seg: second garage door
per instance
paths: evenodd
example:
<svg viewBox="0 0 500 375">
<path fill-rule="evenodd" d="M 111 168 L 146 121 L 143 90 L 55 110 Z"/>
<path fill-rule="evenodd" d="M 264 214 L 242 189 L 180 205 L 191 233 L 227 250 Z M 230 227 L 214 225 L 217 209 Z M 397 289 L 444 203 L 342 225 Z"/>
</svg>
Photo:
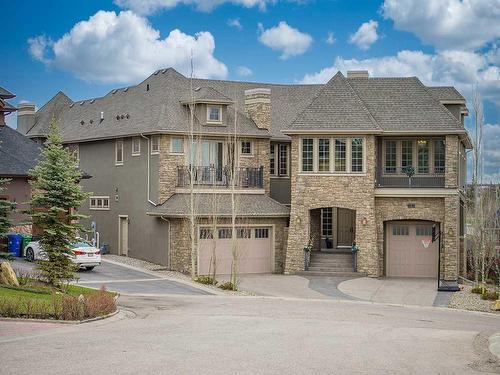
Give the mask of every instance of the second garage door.
<svg viewBox="0 0 500 375">
<path fill-rule="evenodd" d="M 273 271 L 272 262 L 272 227 L 238 227 L 236 231 L 237 241 L 237 249 L 236 256 L 239 274 L 263 273 L 269 273 Z M 207 275 L 211 273 L 213 254 L 215 245 L 216 263 L 216 274 L 230 275 L 233 262 L 232 246 L 232 242 L 231 238 L 232 232 L 230 227 L 219 227 L 214 234 L 212 229 L 207 227 L 201 227 L 199 231 L 198 271 L 200 275 Z"/>
<path fill-rule="evenodd" d="M 429 243 L 432 233 L 432 228 L 433 222 L 401 222 L 389 222 L 387 226 L 387 242 L 386 247 L 387 255 L 386 264 L 387 266 L 386 275 L 396 277 L 437 277 L 438 269 L 438 241 Z"/>
</svg>

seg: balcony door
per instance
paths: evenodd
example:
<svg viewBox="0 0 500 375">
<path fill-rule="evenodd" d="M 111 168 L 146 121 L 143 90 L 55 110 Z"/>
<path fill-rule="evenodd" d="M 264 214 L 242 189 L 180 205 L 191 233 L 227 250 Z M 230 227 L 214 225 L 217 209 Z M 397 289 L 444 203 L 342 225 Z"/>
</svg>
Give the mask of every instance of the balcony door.
<svg viewBox="0 0 500 375">
<path fill-rule="evenodd" d="M 201 160 L 199 165 L 203 167 L 210 167 L 216 170 L 223 170 L 224 155 L 223 154 L 224 144 L 222 141 L 202 140 Z"/>
</svg>

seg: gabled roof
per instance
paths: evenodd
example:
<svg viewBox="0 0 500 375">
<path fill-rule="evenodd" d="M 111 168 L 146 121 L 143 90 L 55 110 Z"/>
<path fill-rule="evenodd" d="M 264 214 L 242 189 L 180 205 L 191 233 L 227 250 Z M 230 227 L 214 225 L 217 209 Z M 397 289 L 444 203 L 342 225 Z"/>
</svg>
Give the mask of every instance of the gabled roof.
<svg viewBox="0 0 500 375">
<path fill-rule="evenodd" d="M 0 112 L 12 112 L 17 111 L 17 108 L 12 105 L 5 100 L 1 98 L 0 99 Z"/>
<path fill-rule="evenodd" d="M 262 194 L 239 194 L 236 196 L 237 206 L 237 217 L 289 217 L 289 208 L 266 195 Z M 213 216 L 213 198 L 216 199 L 216 208 L 218 217 L 230 217 L 232 213 L 231 210 L 231 198 L 230 194 L 221 193 L 216 195 L 215 198 L 213 194 L 199 194 L 195 196 L 196 212 L 198 216 Z M 189 208 L 190 194 L 179 193 L 181 194 L 175 194 L 171 197 L 163 204 L 149 210 L 147 214 L 153 216 L 178 217 L 187 217 L 190 213 Z"/>
<path fill-rule="evenodd" d="M 192 95 L 184 98 L 179 101 L 184 104 L 199 103 L 203 103 L 226 104 L 227 105 L 232 103 L 234 101 L 229 98 L 218 91 L 211 87 L 196 87 L 193 91 Z"/>
<path fill-rule="evenodd" d="M 381 129 L 358 95 L 341 72 L 338 72 L 319 92 L 306 108 L 298 115 L 289 128 L 289 132 L 298 131 L 323 131 L 327 132 L 338 131 L 349 131 L 380 132 Z"/>
<path fill-rule="evenodd" d="M 440 86 L 436 87 L 427 87 L 433 97 L 434 97 L 440 101 L 445 102 L 460 102 L 465 104 L 465 98 L 452 86 Z"/>
<path fill-rule="evenodd" d="M 44 136 L 48 134 L 49 125 L 53 117 L 60 122 L 63 114 L 65 110 L 69 109 L 69 105 L 73 103 L 71 99 L 62 92 L 60 90 L 55 96 L 36 112 L 35 123 L 32 128 L 28 130 L 28 136 L 33 137 L 40 136 Z"/>
<path fill-rule="evenodd" d="M 13 129 L 5 125 L 6 126 L 0 126 L 0 176 L 4 177 L 27 176 L 29 170 L 35 166 L 40 154 L 40 148 L 35 142 Z"/>
<path fill-rule="evenodd" d="M 0 87 L 0 98 L 3 99 L 10 99 L 15 97 L 15 95 L 6 89 L 2 87 Z"/>
</svg>

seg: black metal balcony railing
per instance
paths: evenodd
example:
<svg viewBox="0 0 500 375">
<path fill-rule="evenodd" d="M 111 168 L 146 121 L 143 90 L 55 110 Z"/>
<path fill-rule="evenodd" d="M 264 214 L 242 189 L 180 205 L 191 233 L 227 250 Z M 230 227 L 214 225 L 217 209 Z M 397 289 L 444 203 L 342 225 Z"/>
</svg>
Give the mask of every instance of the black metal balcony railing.
<svg viewBox="0 0 500 375">
<path fill-rule="evenodd" d="M 414 173 L 413 175 L 403 168 L 395 168 L 391 170 L 387 170 L 382 167 L 376 167 L 376 175 L 375 186 L 378 187 L 411 188 L 441 188 L 445 187 L 445 173 Z"/>
<path fill-rule="evenodd" d="M 189 187 L 192 181 L 194 185 L 211 187 L 215 186 L 226 187 L 231 186 L 234 180 L 234 186 L 241 188 L 263 188 L 264 184 L 263 183 L 264 178 L 263 167 L 251 168 L 237 168 L 232 179 L 233 170 L 229 167 L 218 168 L 211 166 L 196 167 L 186 166 L 177 166 L 177 187 Z"/>
</svg>

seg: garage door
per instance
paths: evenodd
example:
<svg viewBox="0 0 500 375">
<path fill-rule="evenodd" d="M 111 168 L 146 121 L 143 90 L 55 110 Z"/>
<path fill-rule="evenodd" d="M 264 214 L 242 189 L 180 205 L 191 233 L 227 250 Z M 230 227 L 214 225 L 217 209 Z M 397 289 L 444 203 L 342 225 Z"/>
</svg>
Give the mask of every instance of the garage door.
<svg viewBox="0 0 500 375">
<path fill-rule="evenodd" d="M 410 277 L 437 277 L 438 269 L 438 241 L 429 243 L 432 235 L 432 222 L 392 222 L 387 225 L 387 276 Z"/>
<path fill-rule="evenodd" d="M 272 227 L 237 227 L 236 232 L 237 249 L 236 254 L 238 274 L 264 273 L 268 273 L 272 272 Z M 226 275 L 231 273 L 231 269 L 233 262 L 231 228 L 225 227 L 217 228 L 214 234 L 211 228 L 201 227 L 199 233 L 198 271 L 200 275 L 207 275 L 213 272 L 213 267 L 212 262 L 215 246 L 216 262 L 216 273 Z"/>
</svg>

